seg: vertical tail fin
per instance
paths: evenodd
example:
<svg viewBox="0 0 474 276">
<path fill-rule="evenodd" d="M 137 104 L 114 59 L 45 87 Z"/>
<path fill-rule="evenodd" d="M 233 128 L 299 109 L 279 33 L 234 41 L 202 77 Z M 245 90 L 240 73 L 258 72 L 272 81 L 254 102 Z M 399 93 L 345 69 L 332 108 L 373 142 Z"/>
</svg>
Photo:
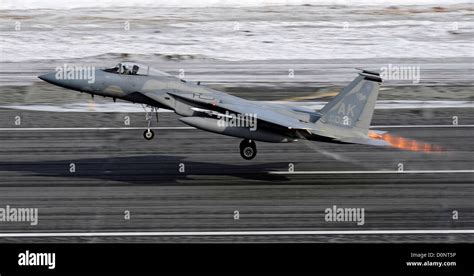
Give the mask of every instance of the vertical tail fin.
<svg viewBox="0 0 474 276">
<path fill-rule="evenodd" d="M 329 134 L 333 137 L 367 137 L 380 85 L 382 81 L 378 73 L 362 70 L 356 78 L 336 96 L 336 97 L 320 110 L 322 116 L 316 123 L 316 128 Z"/>
</svg>

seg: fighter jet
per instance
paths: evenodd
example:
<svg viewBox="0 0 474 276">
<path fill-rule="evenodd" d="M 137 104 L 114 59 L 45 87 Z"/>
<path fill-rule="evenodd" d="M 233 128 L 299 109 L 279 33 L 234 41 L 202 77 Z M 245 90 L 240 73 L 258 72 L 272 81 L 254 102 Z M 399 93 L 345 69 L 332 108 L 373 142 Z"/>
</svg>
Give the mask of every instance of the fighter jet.
<svg viewBox="0 0 474 276">
<path fill-rule="evenodd" d="M 294 142 L 303 139 L 314 141 L 337 143 L 350 143 L 380 146 L 389 146 L 386 141 L 377 138 L 385 132 L 379 131 L 369 131 L 370 124 L 382 79 L 378 73 L 360 69 L 356 78 L 319 111 L 308 108 L 285 104 L 248 100 L 206 87 L 198 82 L 194 83 L 152 68 L 146 65 L 130 62 L 123 62 L 112 68 L 94 69 L 92 80 L 79 75 L 60 73 L 58 70 L 38 77 L 43 80 L 52 84 L 73 90 L 106 97 L 142 104 L 146 111 L 147 128 L 143 134 L 145 139 L 152 140 L 155 132 L 151 129 L 152 116 L 154 112 L 158 122 L 158 109 L 171 110 L 182 117 L 178 119 L 188 125 L 202 130 L 243 139 L 240 144 L 240 155 L 247 160 L 253 159 L 257 153 L 256 141 L 279 143 Z"/>
</svg>

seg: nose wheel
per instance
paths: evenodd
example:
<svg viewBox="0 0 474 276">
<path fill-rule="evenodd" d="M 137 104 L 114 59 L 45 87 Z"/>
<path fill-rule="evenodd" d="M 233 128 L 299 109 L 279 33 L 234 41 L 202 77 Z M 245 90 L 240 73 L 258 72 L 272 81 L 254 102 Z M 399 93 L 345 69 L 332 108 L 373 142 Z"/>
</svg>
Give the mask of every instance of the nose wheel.
<svg viewBox="0 0 474 276">
<path fill-rule="evenodd" d="M 250 160 L 252 159 L 256 156 L 257 152 L 256 145 L 254 141 L 252 140 L 244 139 L 240 144 L 240 153 L 243 159 Z"/>
<path fill-rule="evenodd" d="M 148 111 L 146 107 L 147 106 L 142 105 L 142 106 L 146 113 L 145 116 L 145 118 L 147 122 L 147 128 L 144 132 L 143 135 L 146 140 L 150 140 L 154 138 L 155 135 L 153 130 L 151 129 L 152 113 L 155 113 L 156 117 L 157 123 L 159 122 L 158 117 L 158 108 L 151 106 L 150 109 L 152 110 Z"/>
<path fill-rule="evenodd" d="M 148 129 L 144 131 L 143 135 L 146 140 L 150 140 L 154 138 L 154 131 L 150 129 Z"/>
</svg>

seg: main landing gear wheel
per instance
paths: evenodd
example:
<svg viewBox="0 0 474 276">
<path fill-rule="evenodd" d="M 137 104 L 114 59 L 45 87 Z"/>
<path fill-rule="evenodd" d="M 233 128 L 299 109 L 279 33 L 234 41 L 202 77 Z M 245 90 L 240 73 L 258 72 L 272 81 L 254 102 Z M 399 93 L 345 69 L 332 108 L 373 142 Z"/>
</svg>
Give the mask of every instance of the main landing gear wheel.
<svg viewBox="0 0 474 276">
<path fill-rule="evenodd" d="M 243 140 L 240 144 L 240 153 L 243 158 L 247 160 L 251 160 L 252 159 L 256 156 L 257 152 L 256 145 L 254 141 L 252 140 Z"/>
<path fill-rule="evenodd" d="M 150 129 L 148 129 L 144 131 L 143 135 L 146 140 L 150 140 L 154 138 L 154 131 Z"/>
</svg>

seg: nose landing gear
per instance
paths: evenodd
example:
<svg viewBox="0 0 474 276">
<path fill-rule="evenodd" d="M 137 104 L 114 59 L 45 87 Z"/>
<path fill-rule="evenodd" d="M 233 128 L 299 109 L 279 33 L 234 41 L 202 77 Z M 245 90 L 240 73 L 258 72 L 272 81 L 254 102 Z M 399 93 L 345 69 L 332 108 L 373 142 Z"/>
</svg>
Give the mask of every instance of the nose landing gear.
<svg viewBox="0 0 474 276">
<path fill-rule="evenodd" d="M 146 107 L 147 106 L 142 105 L 146 113 L 145 116 L 145 118 L 147 122 L 147 130 L 144 131 L 143 135 L 146 140 L 150 140 L 154 138 L 154 131 L 150 128 L 151 126 L 152 116 L 153 118 L 152 113 L 155 113 L 156 117 L 157 123 L 159 122 L 158 115 L 158 108 L 156 107 L 150 106 L 151 110 L 149 112 Z"/>
<path fill-rule="evenodd" d="M 240 153 L 243 158 L 247 160 L 249 160 L 253 159 L 256 155 L 257 153 L 256 144 L 253 140 L 245 139 L 240 143 Z"/>
</svg>

